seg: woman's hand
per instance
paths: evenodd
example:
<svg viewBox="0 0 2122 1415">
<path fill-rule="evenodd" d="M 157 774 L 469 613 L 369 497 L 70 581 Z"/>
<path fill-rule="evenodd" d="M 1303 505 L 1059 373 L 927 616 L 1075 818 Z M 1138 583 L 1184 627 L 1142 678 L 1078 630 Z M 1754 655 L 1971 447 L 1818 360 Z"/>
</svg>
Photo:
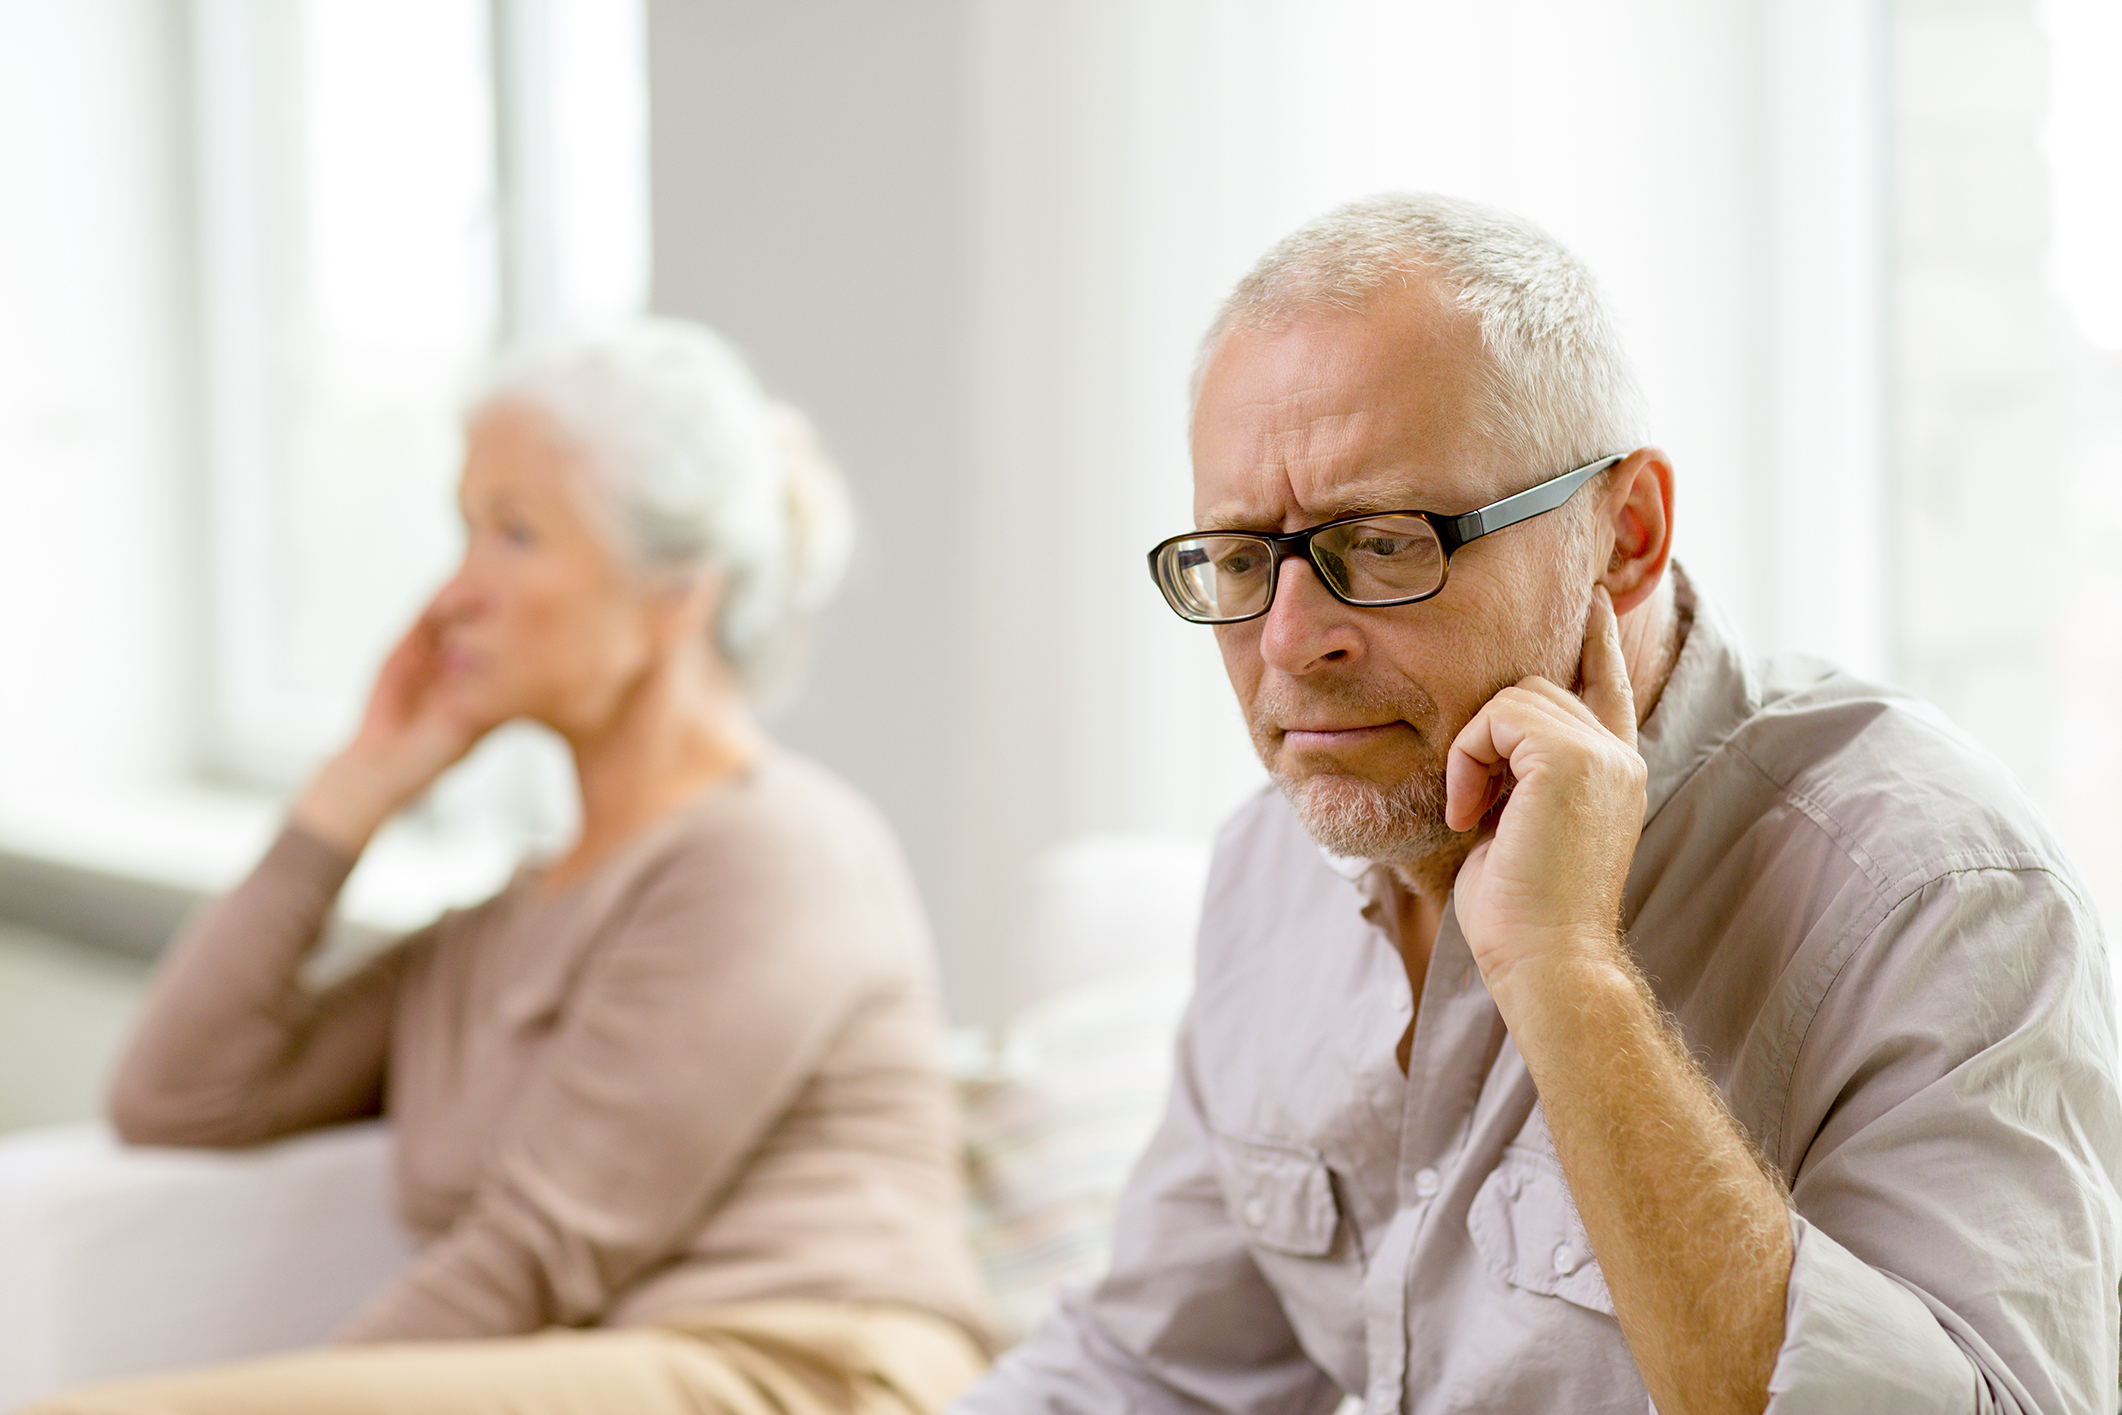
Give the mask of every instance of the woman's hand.
<svg viewBox="0 0 2122 1415">
<path fill-rule="evenodd" d="M 374 684 L 360 725 L 352 740 L 321 769 L 297 801 L 292 816 L 301 827 L 354 855 L 360 853 L 375 830 L 466 753 L 495 724 L 473 720 L 458 704 L 447 683 L 440 620 L 432 601 L 385 659 Z"/>
</svg>

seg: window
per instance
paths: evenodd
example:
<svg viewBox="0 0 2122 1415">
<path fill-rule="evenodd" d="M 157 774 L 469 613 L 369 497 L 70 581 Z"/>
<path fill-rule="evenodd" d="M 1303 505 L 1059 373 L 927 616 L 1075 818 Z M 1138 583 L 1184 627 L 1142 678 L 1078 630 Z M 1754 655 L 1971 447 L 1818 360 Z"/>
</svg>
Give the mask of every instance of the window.
<svg viewBox="0 0 2122 1415">
<path fill-rule="evenodd" d="M 646 284 L 645 88 L 638 7 L 609 0 L 211 0 L 196 7 L 192 39 L 209 538 L 211 681 L 207 696 L 205 758 L 220 775 L 284 785 L 350 731 L 374 666 L 454 560 L 458 415 L 471 381 L 502 342 L 619 318 L 642 307 Z"/>
<path fill-rule="evenodd" d="M 2122 915 L 2122 634 L 2122 342 L 2122 283 L 2113 260 L 2122 238 L 2122 14 L 2108 0 L 2052 0 L 2040 7 L 1899 0 L 1895 52 L 1896 233 L 1892 242 L 1899 573 L 1895 607 L 1899 676 L 2002 756 L 2027 785 L 2075 854 L 2109 921 Z"/>
</svg>

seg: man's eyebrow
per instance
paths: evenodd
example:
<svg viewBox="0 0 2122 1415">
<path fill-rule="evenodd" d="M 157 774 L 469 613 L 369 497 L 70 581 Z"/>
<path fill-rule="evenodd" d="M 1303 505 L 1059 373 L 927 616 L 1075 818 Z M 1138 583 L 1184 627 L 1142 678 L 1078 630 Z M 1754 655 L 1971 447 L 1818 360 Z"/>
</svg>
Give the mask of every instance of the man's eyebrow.
<svg viewBox="0 0 2122 1415">
<path fill-rule="evenodd" d="M 1211 509 L 1197 517 L 1195 529 L 1201 531 L 1256 531 L 1276 528 L 1265 518 L 1252 515 L 1237 507 L 1220 506 Z"/>
<path fill-rule="evenodd" d="M 1333 509 L 1321 519 L 1332 520 L 1354 515 L 1388 513 L 1427 509 L 1416 505 L 1407 493 L 1386 489 L 1379 491 L 1354 495 L 1335 503 Z"/>
<path fill-rule="evenodd" d="M 1351 516 L 1380 514 L 1425 509 L 1412 504 L 1407 493 L 1385 490 L 1353 494 L 1321 507 L 1304 521 L 1305 526 L 1317 525 Z M 1205 531 L 1261 532 L 1282 530 L 1279 518 L 1256 515 L 1237 505 L 1213 507 L 1201 516 L 1198 529 Z"/>
</svg>

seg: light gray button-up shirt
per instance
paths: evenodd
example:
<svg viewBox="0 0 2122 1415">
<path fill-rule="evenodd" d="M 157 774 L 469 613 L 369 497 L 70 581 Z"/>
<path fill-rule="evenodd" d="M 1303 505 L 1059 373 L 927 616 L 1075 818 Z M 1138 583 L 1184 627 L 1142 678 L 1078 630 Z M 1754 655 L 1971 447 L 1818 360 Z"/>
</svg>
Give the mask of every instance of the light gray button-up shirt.
<svg viewBox="0 0 2122 1415">
<path fill-rule="evenodd" d="M 1624 901 L 1629 947 L 1739 1121 L 1791 1187 L 1795 1259 L 1770 1412 L 2111 1412 L 2117 1408 L 2122 1142 L 2114 1003 L 2101 932 L 2081 884 L 2010 776 L 1928 707 L 1807 660 L 1748 663 L 1713 610 L 1701 605 L 1641 745 L 1649 767 L 1647 816 Z M 1349 1391 L 1376 1412 L 1644 1412 L 1649 1405 L 1552 1145 L 1536 1092 L 1448 909 L 1434 947 L 1405 1076 L 1393 1055 L 1410 1011 L 1405 976 L 1389 932 L 1382 871 L 1322 856 L 1279 796 L 1267 792 L 1239 812 L 1218 841 L 1168 1113 L 1121 1200 L 1110 1275 L 1064 1307 L 956 1407 L 961 1415 L 1043 1412 L 1327 1412 Z"/>
</svg>

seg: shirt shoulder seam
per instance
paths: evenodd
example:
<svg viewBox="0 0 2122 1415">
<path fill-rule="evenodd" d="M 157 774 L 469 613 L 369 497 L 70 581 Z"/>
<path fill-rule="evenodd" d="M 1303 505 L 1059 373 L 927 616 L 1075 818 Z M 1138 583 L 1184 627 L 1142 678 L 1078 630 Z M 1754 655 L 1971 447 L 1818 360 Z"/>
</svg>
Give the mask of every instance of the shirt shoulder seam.
<svg viewBox="0 0 2122 1415">
<path fill-rule="evenodd" d="M 1773 1132 L 1759 1138 L 1765 1153 L 1772 1153 L 1788 1130 L 1792 1097 L 1791 1079 L 1827 997 L 1867 942 L 1911 900 L 1955 876 L 1985 873 L 2045 875 L 2081 911 L 2086 906 L 2067 874 L 2031 851 L 1960 850 L 1939 857 L 1922 868 L 1895 875 L 1885 870 L 1876 858 L 1821 801 L 1779 779 L 1738 743 L 1736 733 L 1720 744 L 1760 775 L 1782 797 L 1807 817 L 1853 866 L 1869 888 L 1869 901 L 1822 955 L 1808 977 L 1803 1006 L 1772 1053 L 1774 1087 L 1778 1095 Z"/>
</svg>

